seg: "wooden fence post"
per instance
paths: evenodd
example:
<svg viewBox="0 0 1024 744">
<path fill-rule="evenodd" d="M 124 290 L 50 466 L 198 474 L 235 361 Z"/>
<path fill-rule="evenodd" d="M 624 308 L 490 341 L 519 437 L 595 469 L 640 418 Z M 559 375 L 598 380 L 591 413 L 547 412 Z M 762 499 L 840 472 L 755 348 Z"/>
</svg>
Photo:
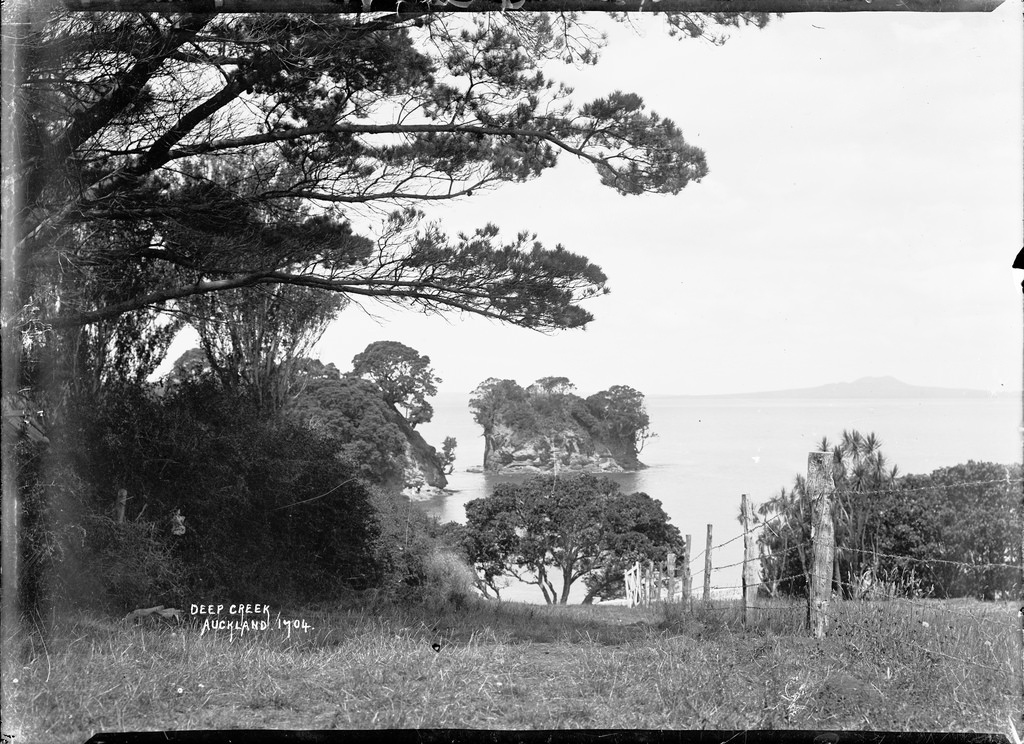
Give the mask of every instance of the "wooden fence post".
<svg viewBox="0 0 1024 744">
<path fill-rule="evenodd" d="M 812 514 L 811 534 L 812 550 L 811 572 L 808 590 L 808 627 L 815 638 L 825 638 L 829 619 L 828 614 L 833 572 L 834 530 L 832 515 L 832 498 L 835 488 L 830 459 L 833 454 L 826 452 L 811 452 L 808 458 L 808 473 L 805 485 L 811 498 Z"/>
<path fill-rule="evenodd" d="M 651 606 L 656 601 L 653 596 L 654 586 L 654 565 L 653 560 L 649 560 L 648 563 L 647 577 L 648 595 L 648 606 Z"/>
<path fill-rule="evenodd" d="M 667 555 L 666 567 L 667 585 L 667 599 L 670 603 L 674 601 L 675 587 L 675 568 L 676 554 L 670 551 Z"/>
<path fill-rule="evenodd" d="M 1018 610 L 1018 615 L 1020 623 L 1020 632 L 1019 636 L 1020 640 L 1020 672 L 1022 676 L 1021 687 L 1021 695 L 1024 699 L 1024 605 Z M 1019 719 L 1024 724 L 1024 712 L 1022 712 Z"/>
<path fill-rule="evenodd" d="M 126 506 L 128 493 L 126 489 L 122 488 L 118 490 L 115 511 L 116 522 L 121 523 L 125 522 L 126 512 Z"/>
<path fill-rule="evenodd" d="M 752 507 L 747 495 L 743 494 L 741 498 L 741 508 L 744 537 L 744 559 L 742 573 L 743 600 L 742 609 L 742 623 L 746 624 L 748 616 L 748 608 L 756 603 L 759 582 L 758 560 L 756 540 L 750 530 L 750 524 L 753 520 Z"/>
<path fill-rule="evenodd" d="M 710 585 L 712 564 L 711 560 L 712 544 L 712 524 L 707 524 L 707 533 L 705 555 L 703 598 L 704 602 L 710 602 Z"/>
<path fill-rule="evenodd" d="M 692 593 L 692 574 L 691 563 L 693 555 L 692 552 L 692 539 L 690 534 L 685 535 L 685 558 L 683 562 L 683 575 L 682 580 L 683 584 L 682 589 L 684 603 L 685 601 L 684 609 L 689 607 Z"/>
</svg>

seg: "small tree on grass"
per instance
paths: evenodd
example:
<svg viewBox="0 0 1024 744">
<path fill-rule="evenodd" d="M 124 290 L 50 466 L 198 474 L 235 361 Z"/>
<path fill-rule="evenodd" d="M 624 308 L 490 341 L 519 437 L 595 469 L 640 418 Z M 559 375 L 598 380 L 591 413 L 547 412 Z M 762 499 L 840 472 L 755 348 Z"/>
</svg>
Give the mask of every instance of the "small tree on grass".
<svg viewBox="0 0 1024 744">
<path fill-rule="evenodd" d="M 682 546 L 678 529 L 670 524 L 659 503 L 643 493 L 621 494 L 618 484 L 605 477 L 580 474 L 572 476 L 536 476 L 521 484 L 499 484 L 490 497 L 475 499 L 467 504 L 467 546 L 472 561 L 483 571 L 486 583 L 493 588 L 496 578 L 505 575 L 539 586 L 547 604 L 566 603 L 573 583 L 583 578 L 589 588 L 585 603 L 599 597 L 607 599 L 623 595 L 623 571 L 631 560 L 662 558 L 667 550 Z M 562 575 L 561 589 L 556 589 L 549 570 L 558 569 Z"/>
</svg>

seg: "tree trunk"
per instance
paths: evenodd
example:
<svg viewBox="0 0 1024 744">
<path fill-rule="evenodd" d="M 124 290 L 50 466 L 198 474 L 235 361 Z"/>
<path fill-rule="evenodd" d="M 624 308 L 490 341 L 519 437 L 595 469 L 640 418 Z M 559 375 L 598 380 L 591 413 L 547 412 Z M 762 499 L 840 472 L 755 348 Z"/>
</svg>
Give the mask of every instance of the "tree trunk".
<svg viewBox="0 0 1024 744">
<path fill-rule="evenodd" d="M 572 568 L 562 567 L 563 585 L 559 602 L 561 604 L 567 604 L 570 592 L 571 586 L 574 581 L 572 574 Z"/>
<path fill-rule="evenodd" d="M 542 566 L 537 569 L 537 583 L 540 587 L 546 603 L 550 605 L 555 603 L 555 593 L 553 588 L 547 578 L 545 567 Z"/>
</svg>

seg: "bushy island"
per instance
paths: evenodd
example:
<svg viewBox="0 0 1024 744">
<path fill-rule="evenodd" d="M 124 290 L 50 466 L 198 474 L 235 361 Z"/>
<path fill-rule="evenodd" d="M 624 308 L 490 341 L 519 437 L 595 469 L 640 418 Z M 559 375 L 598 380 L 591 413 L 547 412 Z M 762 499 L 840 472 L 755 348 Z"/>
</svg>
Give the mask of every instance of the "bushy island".
<svg viewBox="0 0 1024 744">
<path fill-rule="evenodd" d="M 524 389 L 515 380 L 491 378 L 481 383 L 471 395 L 470 406 L 475 420 L 483 429 L 485 444 L 483 471 L 497 473 L 543 473 L 557 471 L 593 472 L 621 472 L 646 468 L 638 456 L 646 439 L 652 436 L 642 393 L 626 385 L 616 385 L 585 398 L 574 393 L 575 387 L 566 377 L 543 377 Z"/>
</svg>

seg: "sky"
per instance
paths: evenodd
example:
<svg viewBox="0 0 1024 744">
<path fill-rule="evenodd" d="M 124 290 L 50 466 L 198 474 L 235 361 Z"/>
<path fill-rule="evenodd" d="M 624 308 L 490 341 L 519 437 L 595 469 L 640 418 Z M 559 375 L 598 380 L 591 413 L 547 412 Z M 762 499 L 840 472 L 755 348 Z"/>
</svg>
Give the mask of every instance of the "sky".
<svg viewBox="0 0 1024 744">
<path fill-rule="evenodd" d="M 348 370 L 353 356 L 374 340 L 398 340 L 429 356 L 446 392 L 469 392 L 488 377 L 513 378 L 524 386 L 545 375 L 567 376 L 584 396 L 619 383 L 652 394 L 715 394 L 797 388 L 887 374 L 916 385 L 1003 390 L 1021 389 L 1022 273 L 1009 268 L 1022 243 L 1022 66 L 1021 1 L 1009 0 L 989 14 L 846 13 L 789 15 L 762 29 L 737 30 L 721 48 L 702 40 L 668 38 L 656 16 L 644 16 L 632 28 L 607 21 L 610 43 L 594 67 L 551 66 L 549 75 L 574 86 L 580 103 L 618 89 L 639 93 L 652 109 L 678 123 L 688 141 L 706 150 L 710 174 L 675 195 L 622 196 L 601 185 L 594 168 L 563 154 L 557 167 L 531 183 L 511 185 L 428 211 L 450 234 L 495 222 L 508 237 L 526 228 L 550 248 L 559 243 L 604 268 L 612 292 L 585 304 L 596 318 L 586 329 L 542 334 L 471 316 L 430 316 L 371 303 L 347 308 L 330 327 L 316 349 L 320 358 Z"/>
</svg>

